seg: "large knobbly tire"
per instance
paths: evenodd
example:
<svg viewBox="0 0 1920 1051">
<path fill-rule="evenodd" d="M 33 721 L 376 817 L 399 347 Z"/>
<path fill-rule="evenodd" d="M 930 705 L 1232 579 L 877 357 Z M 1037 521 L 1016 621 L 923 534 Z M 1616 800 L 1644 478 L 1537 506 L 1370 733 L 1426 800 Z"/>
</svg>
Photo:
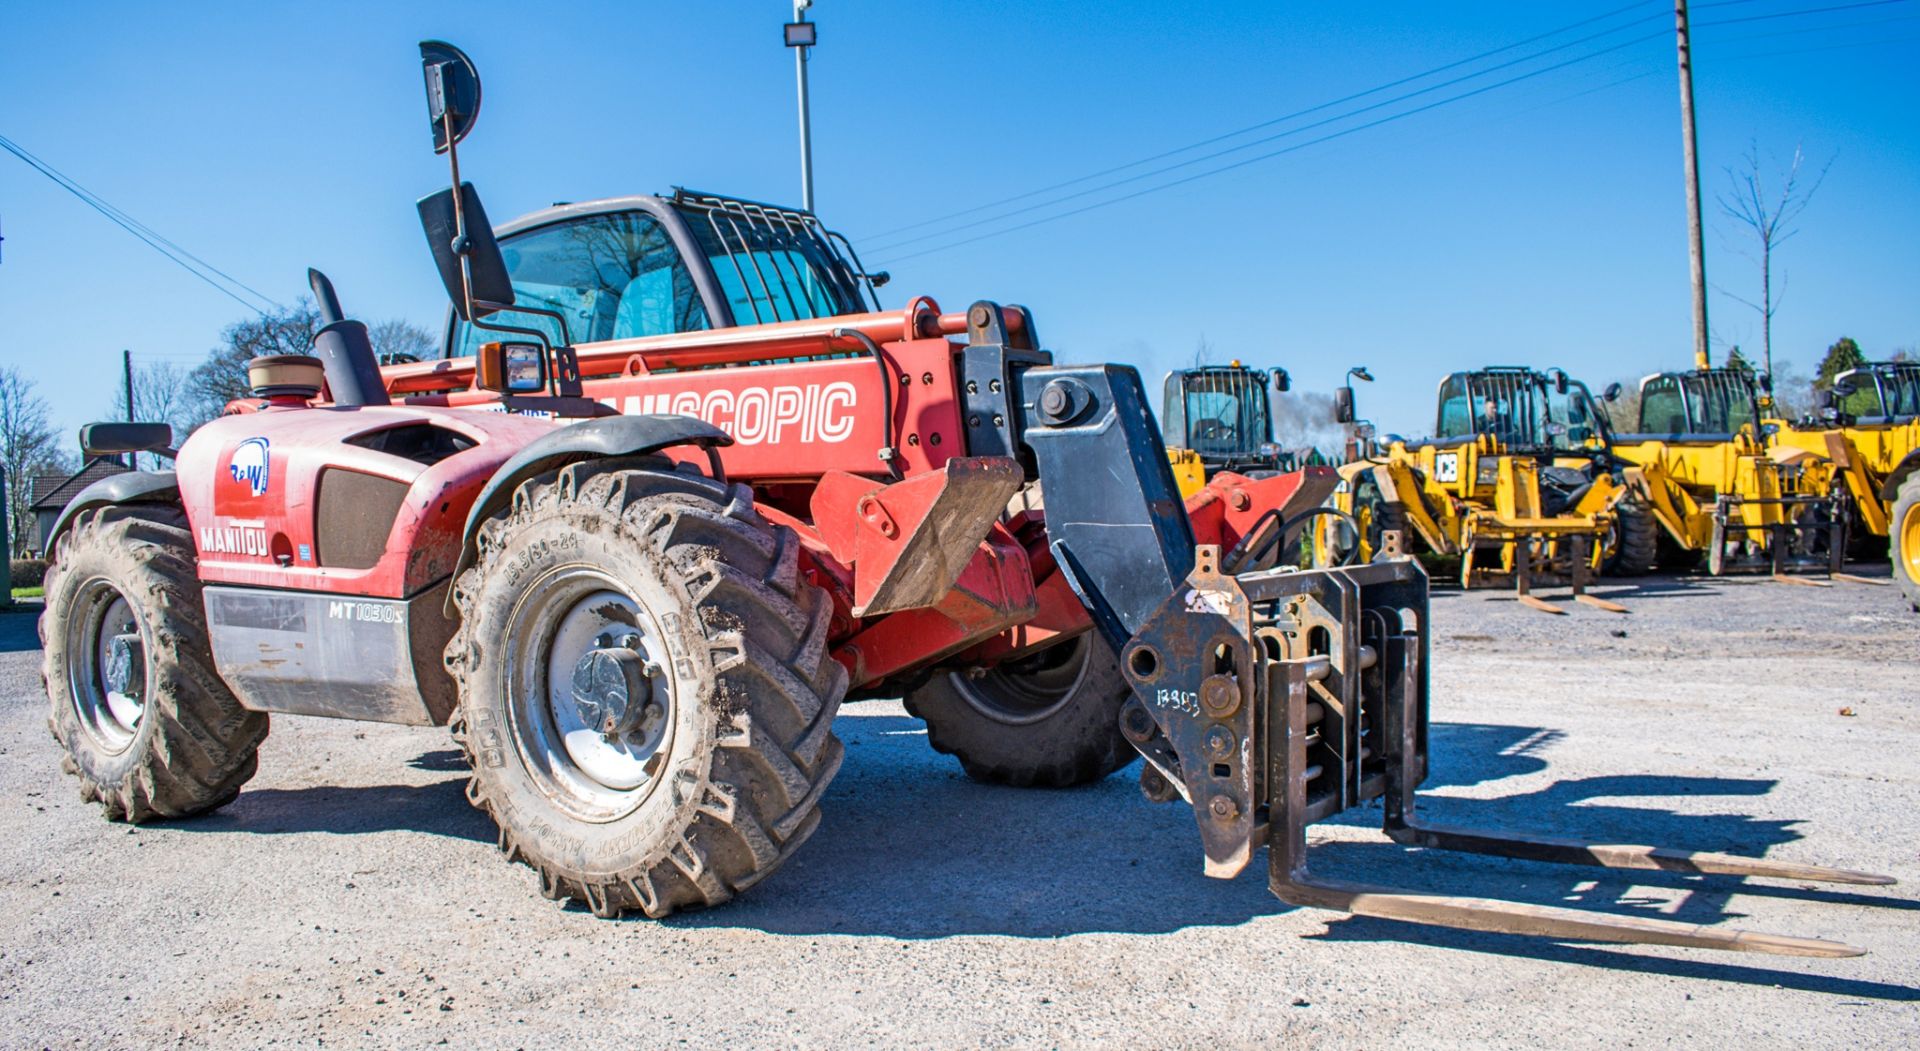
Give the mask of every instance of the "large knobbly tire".
<svg viewBox="0 0 1920 1051">
<path fill-rule="evenodd" d="M 643 459 L 570 465 L 522 484 L 509 505 L 480 527 L 478 559 L 453 585 L 462 621 L 445 654 L 461 696 L 453 730 L 472 767 L 467 797 L 498 824 L 500 850 L 535 869 L 547 897 L 577 900 L 603 918 L 637 909 L 652 917 L 722 903 L 775 870 L 816 829 L 821 796 L 844 754 L 830 727 L 847 685 L 845 669 L 826 654 L 831 600 L 797 575 L 798 540 L 791 531 L 771 526 L 755 511 L 751 490 L 675 469 L 667 460 Z M 581 734 L 587 718 L 569 673 L 611 653 L 646 664 L 625 698 L 645 698 L 646 721 L 619 732 Z M 596 654 L 569 665 L 582 645 Z"/>
<path fill-rule="evenodd" d="M 185 817 L 210 811 L 232 800 L 257 769 L 256 751 L 269 730 L 268 716 L 242 708 L 214 670 L 196 568 L 197 555 L 182 512 L 166 505 L 136 505 L 85 512 L 61 541 L 48 573 L 40 632 L 44 650 L 43 676 L 51 703 L 49 728 L 66 753 L 62 767 L 79 778 L 82 798 L 101 803 L 108 819 L 135 822 Z"/>
<path fill-rule="evenodd" d="M 929 743 L 938 752 L 955 756 L 969 776 L 984 782 L 1022 787 L 1068 787 L 1098 780 L 1129 764 L 1137 754 L 1119 730 L 1119 713 L 1131 692 L 1111 647 L 1092 631 L 1022 658 L 989 668 L 945 667 L 903 697 L 908 712 L 927 723 Z"/>
<path fill-rule="evenodd" d="M 1920 611 L 1920 471 L 1906 477 L 1896 492 L 1890 515 L 1889 548 L 1893 576 L 1908 602 L 1916 611 Z"/>
<path fill-rule="evenodd" d="M 1602 567 L 1602 575 L 1608 577 L 1628 577 L 1645 575 L 1655 569 L 1660 557 L 1659 535 L 1662 530 L 1654 518 L 1651 508 L 1639 499 L 1630 497 L 1620 501 L 1615 507 L 1615 525 Z"/>
</svg>

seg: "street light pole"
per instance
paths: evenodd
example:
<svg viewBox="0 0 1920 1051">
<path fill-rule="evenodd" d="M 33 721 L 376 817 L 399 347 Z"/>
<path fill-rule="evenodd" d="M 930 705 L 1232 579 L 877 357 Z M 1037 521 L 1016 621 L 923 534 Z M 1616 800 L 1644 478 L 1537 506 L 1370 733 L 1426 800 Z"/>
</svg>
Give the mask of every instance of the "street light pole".
<svg viewBox="0 0 1920 1051">
<path fill-rule="evenodd" d="M 806 18 L 805 12 L 812 5 L 812 0 L 794 0 L 793 21 L 785 26 L 785 44 L 795 51 L 799 126 L 803 209 L 811 213 L 814 209 L 814 201 L 811 147 L 809 95 L 807 65 L 810 51 L 817 38 L 817 29 Z"/>
</svg>

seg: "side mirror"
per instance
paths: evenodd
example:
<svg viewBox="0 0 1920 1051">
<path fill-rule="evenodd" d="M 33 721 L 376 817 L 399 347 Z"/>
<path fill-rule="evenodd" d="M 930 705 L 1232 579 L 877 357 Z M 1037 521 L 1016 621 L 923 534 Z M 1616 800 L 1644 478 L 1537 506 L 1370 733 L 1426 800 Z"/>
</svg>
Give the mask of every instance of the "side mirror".
<svg viewBox="0 0 1920 1051">
<path fill-rule="evenodd" d="M 422 226 L 447 293 L 461 319 L 470 321 L 514 304 L 515 298 L 507 267 L 479 197 L 471 183 L 461 183 L 458 215 L 452 188 L 421 198 L 417 204 Z M 471 287 L 471 302 L 461 275 L 461 255 L 465 255 Z M 466 233 L 463 240 L 459 235 L 462 217 Z"/>
<path fill-rule="evenodd" d="M 435 153 L 444 153 L 468 136 L 476 119 L 481 99 L 480 82 L 474 64 L 460 49 L 443 41 L 430 40 L 419 43 Z"/>
<path fill-rule="evenodd" d="M 1836 399 L 1835 390 L 1828 388 L 1817 388 L 1813 393 L 1813 406 L 1816 412 L 1822 412 L 1834 408 Z"/>
<path fill-rule="evenodd" d="M 539 394 L 547 387 L 547 356 L 544 347 L 538 344 L 490 342 L 479 347 L 476 362 L 479 386 L 483 389 L 504 394 Z"/>
<path fill-rule="evenodd" d="M 1758 384 L 1761 390 L 1769 394 L 1773 392 L 1774 387 L 1773 380 L 1770 374 L 1765 373 L 1761 373 L 1758 378 Z"/>
<path fill-rule="evenodd" d="M 1570 386 L 1569 379 L 1564 371 L 1555 370 L 1554 375 L 1554 386 L 1556 394 L 1565 395 L 1569 392 Z"/>
<path fill-rule="evenodd" d="M 1351 388 L 1343 386 L 1334 390 L 1333 395 L 1335 423 L 1346 424 L 1354 422 L 1355 417 L 1354 406 L 1354 395 Z"/>
<path fill-rule="evenodd" d="M 1614 382 L 1609 384 L 1603 391 L 1602 397 L 1604 401 L 1611 403 L 1616 402 L 1621 396 L 1623 389 L 1621 383 Z"/>
<path fill-rule="evenodd" d="M 173 437 L 171 425 L 163 423 L 114 422 L 98 422 L 85 425 L 79 431 L 79 442 L 87 457 L 114 456 L 131 453 L 148 452 L 173 456 Z"/>
<path fill-rule="evenodd" d="M 1276 367 L 1272 371 L 1272 380 L 1274 389 L 1279 392 L 1288 392 L 1292 386 L 1289 373 L 1283 368 Z"/>
</svg>

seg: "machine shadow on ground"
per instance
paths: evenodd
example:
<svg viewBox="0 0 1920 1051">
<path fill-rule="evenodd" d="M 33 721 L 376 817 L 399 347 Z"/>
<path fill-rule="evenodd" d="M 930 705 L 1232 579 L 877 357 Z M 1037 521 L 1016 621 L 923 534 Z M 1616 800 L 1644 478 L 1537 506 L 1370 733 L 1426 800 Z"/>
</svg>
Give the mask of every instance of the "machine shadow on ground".
<svg viewBox="0 0 1920 1051">
<path fill-rule="evenodd" d="M 1202 926 L 1233 926 L 1290 909 L 1267 892 L 1263 856 L 1234 882 L 1202 877 L 1193 815 L 1185 805 L 1152 806 L 1139 795 L 1132 768 L 1086 788 L 1053 792 L 999 788 L 968 782 L 951 761 L 928 750 L 919 721 L 896 715 L 860 716 L 855 706 L 840 722 L 850 757 L 831 790 L 820 830 L 785 870 L 725 909 L 676 917 L 665 922 L 693 927 L 745 928 L 794 935 L 842 934 L 925 939 L 971 934 L 1042 938 L 1091 933 L 1155 934 Z M 1733 894 L 1915 908 L 1901 900 L 1662 872 L 1610 875 L 1605 870 L 1413 850 L 1380 838 L 1371 842 L 1331 841 L 1315 847 L 1315 864 L 1326 875 L 1417 889 L 1712 924 L 1742 919 L 1728 904 Z M 1501 829 L 1757 855 L 1800 837 L 1792 821 L 1764 819 L 1722 808 L 1707 814 L 1683 814 L 1652 805 L 1595 805 L 1601 799 L 1761 796 L 1772 789 L 1771 780 L 1632 776 L 1562 780 L 1535 791 L 1483 801 L 1423 796 L 1424 810 L 1432 819 Z M 1882 998 L 1907 998 L 1904 987 L 1809 978 L 1745 964 L 1651 960 L 1631 953 L 1423 927 L 1412 940 L 1501 954 L 1538 956 L 1594 966 L 1625 966 Z M 1436 776 L 1425 788 L 1445 789 L 1537 772 L 1558 732 L 1519 726 L 1439 723 L 1432 728 L 1435 768 L 1458 776 Z M 1328 938 L 1406 940 L 1413 927 L 1328 914 Z M 1378 810 L 1356 811 L 1343 824 L 1378 827 Z"/>
</svg>

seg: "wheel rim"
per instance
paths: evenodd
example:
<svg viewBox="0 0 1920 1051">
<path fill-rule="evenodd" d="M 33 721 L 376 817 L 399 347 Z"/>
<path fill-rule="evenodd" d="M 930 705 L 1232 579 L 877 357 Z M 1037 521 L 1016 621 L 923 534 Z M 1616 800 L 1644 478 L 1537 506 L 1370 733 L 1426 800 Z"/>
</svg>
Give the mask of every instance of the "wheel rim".
<svg viewBox="0 0 1920 1051">
<path fill-rule="evenodd" d="M 1059 711 L 1079 690 L 1090 669 L 1094 644 L 1090 634 L 1084 634 L 1022 658 L 980 671 L 948 673 L 956 692 L 968 705 L 994 721 L 1010 725 L 1023 725 L 1039 722 Z"/>
<path fill-rule="evenodd" d="M 130 603 L 111 582 L 97 577 L 82 584 L 72 604 L 76 614 L 69 618 L 68 650 L 77 658 L 69 662 L 69 692 L 83 732 L 105 751 L 119 753 L 130 747 L 139 733 L 148 699 L 147 648 L 144 630 Z"/>
<path fill-rule="evenodd" d="M 1920 584 L 1920 501 L 1907 507 L 1900 526 L 1900 562 L 1910 581 Z"/>
<path fill-rule="evenodd" d="M 508 620 L 508 699 L 513 734 L 520 758 L 542 792 L 570 813 L 589 821 L 610 821 L 629 814 L 641 804 L 662 779 L 678 707 L 665 637 L 653 612 L 615 580 L 590 567 L 567 567 L 550 573 L 527 590 Z"/>
</svg>

